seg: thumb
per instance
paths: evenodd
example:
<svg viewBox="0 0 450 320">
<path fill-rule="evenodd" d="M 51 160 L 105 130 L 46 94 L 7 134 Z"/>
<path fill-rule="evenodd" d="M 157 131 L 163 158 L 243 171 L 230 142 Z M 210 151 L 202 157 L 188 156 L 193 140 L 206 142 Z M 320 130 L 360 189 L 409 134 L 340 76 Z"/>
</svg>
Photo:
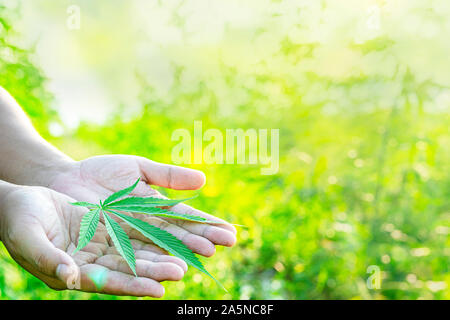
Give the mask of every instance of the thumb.
<svg viewBox="0 0 450 320">
<path fill-rule="evenodd" d="M 68 289 L 79 289 L 80 287 L 80 271 L 78 266 L 76 265 L 75 265 L 62 263 L 57 266 L 56 271 L 56 275 L 58 279 L 65 283 Z"/>
<path fill-rule="evenodd" d="M 201 188 L 205 183 L 206 178 L 203 172 L 197 170 L 171 165 L 159 163 L 150 160 L 142 157 L 138 157 L 138 163 L 143 177 L 148 184 L 178 190 L 195 190 Z"/>
<path fill-rule="evenodd" d="M 80 271 L 78 266 L 70 255 L 55 246 L 48 238 L 43 229 L 36 226 L 28 232 L 23 233 L 22 241 L 22 257 L 39 272 L 50 277 L 56 277 L 66 285 L 68 289 L 75 289 L 80 280 Z"/>
</svg>

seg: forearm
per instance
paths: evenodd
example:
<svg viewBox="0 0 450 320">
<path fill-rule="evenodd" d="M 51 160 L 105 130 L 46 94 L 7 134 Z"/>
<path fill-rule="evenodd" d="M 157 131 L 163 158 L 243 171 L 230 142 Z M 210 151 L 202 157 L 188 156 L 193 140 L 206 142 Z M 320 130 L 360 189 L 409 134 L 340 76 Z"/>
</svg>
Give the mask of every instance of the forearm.
<svg viewBox="0 0 450 320">
<path fill-rule="evenodd" d="M 34 128 L 22 109 L 14 99 L 7 91 L 0 87 L 0 179 L 14 183 L 24 185 L 38 185 L 47 186 L 53 173 L 59 172 L 74 161 L 55 148 L 42 138 Z"/>
</svg>

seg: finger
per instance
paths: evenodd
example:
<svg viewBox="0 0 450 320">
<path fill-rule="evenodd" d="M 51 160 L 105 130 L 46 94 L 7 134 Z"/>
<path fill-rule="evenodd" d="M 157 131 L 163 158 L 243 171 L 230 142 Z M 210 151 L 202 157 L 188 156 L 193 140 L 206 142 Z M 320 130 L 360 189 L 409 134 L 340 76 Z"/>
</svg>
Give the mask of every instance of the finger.
<svg viewBox="0 0 450 320">
<path fill-rule="evenodd" d="M 121 221 L 120 225 L 127 234 L 128 235 L 130 239 L 134 249 L 140 249 L 143 245 L 147 244 L 149 245 L 153 245 L 153 242 L 142 234 L 142 233 L 133 228 L 129 225 Z"/>
<path fill-rule="evenodd" d="M 231 247 L 236 243 L 236 228 L 224 220 L 208 214 L 184 204 L 179 204 L 170 208 L 169 210 L 177 213 L 193 215 L 203 217 L 209 220 L 220 222 L 218 225 L 212 225 L 204 223 L 197 223 L 179 219 L 161 218 L 169 222 L 185 229 L 197 235 L 203 236 L 215 244 Z M 153 197 L 166 199 L 168 198 L 152 190 L 151 188 L 147 188 L 147 192 L 142 194 L 148 197 L 150 192 L 154 193 Z M 141 233 L 130 230 L 130 237 L 146 242 Z"/>
<path fill-rule="evenodd" d="M 158 163 L 142 157 L 138 157 L 138 163 L 143 177 L 148 184 L 155 185 L 167 188 L 179 190 L 195 190 L 201 188 L 205 183 L 205 175 L 201 171 L 165 164 Z"/>
<path fill-rule="evenodd" d="M 164 218 L 169 222 L 174 224 L 192 233 L 205 238 L 212 242 L 213 244 L 231 247 L 236 243 L 236 236 L 231 231 L 211 225 L 202 223 L 197 223 L 178 219 L 174 219 Z"/>
<path fill-rule="evenodd" d="M 137 250 L 141 250 L 150 252 L 155 253 L 161 255 L 168 255 L 168 252 L 165 250 L 153 244 L 143 243 L 141 243 L 141 247 L 137 248 Z"/>
<path fill-rule="evenodd" d="M 167 262 L 175 264 L 179 266 L 184 272 L 185 273 L 187 272 L 188 268 L 187 264 L 181 259 L 174 256 L 172 256 L 164 254 L 159 254 L 154 252 L 143 250 L 137 250 L 135 253 L 136 259 L 149 260 L 147 261 L 156 262 Z"/>
<path fill-rule="evenodd" d="M 75 257 L 78 253 L 79 252 L 83 252 L 90 253 L 94 256 L 100 256 L 106 253 L 109 248 L 109 247 L 106 243 L 102 243 L 96 242 L 92 239 L 86 246 L 82 248 L 82 250 L 77 252 L 75 255 Z"/>
<path fill-rule="evenodd" d="M 65 283 L 69 289 L 73 289 L 79 276 L 79 269 L 72 257 L 62 250 L 54 246 L 47 237 L 45 232 L 40 225 L 34 224 L 30 224 L 20 232 L 20 240 L 16 243 L 19 243 L 22 260 L 23 259 L 31 265 L 39 272 L 50 277 L 55 277 Z"/>
<path fill-rule="evenodd" d="M 167 262 L 151 262 L 147 260 L 136 259 L 136 272 L 139 277 L 143 277 L 160 281 L 170 280 L 174 281 L 178 281 L 184 276 L 184 272 L 181 267 L 176 264 L 171 263 Z M 133 274 L 130 268 L 126 262 L 121 256 L 115 255 L 107 255 L 97 259 L 95 263 L 102 266 L 114 271 L 118 271 L 124 273 Z"/>
<path fill-rule="evenodd" d="M 135 251 L 135 255 L 136 259 L 141 259 L 150 261 L 155 262 L 168 262 L 176 264 L 181 267 L 185 274 L 188 268 L 186 263 L 182 259 L 172 256 L 170 256 L 168 252 L 157 246 L 152 244 L 144 243 L 138 240 L 133 240 L 132 238 L 131 243 Z M 106 250 L 106 253 L 101 255 L 120 255 L 115 247 L 111 247 Z M 85 260 L 90 257 L 84 257 Z"/>
<path fill-rule="evenodd" d="M 110 270 L 102 266 L 94 264 L 89 264 L 81 267 L 81 291 L 94 292 L 117 295 L 140 296 L 138 297 L 149 296 L 159 298 L 164 295 L 164 287 L 157 281 L 150 279 L 141 277 L 137 277 L 120 272 Z"/>
<path fill-rule="evenodd" d="M 162 248 L 155 246 L 152 241 L 147 239 L 147 243 L 139 240 L 131 239 L 130 240 L 131 244 L 135 252 L 138 250 L 144 250 L 152 252 L 157 254 L 166 255 L 169 253 Z M 112 254 L 119 255 L 119 254 L 115 246 L 111 247 L 108 247 L 106 251 L 102 254 L 97 256 L 100 256 L 108 254 Z"/>
<path fill-rule="evenodd" d="M 176 225 L 159 218 L 150 216 L 140 215 L 138 218 L 150 224 L 168 232 L 180 240 L 190 249 L 196 253 L 208 257 L 212 256 L 215 252 L 215 247 L 213 243 L 207 239 L 201 236 L 192 233 Z"/>
<path fill-rule="evenodd" d="M 216 226 L 216 227 L 225 229 L 229 231 L 233 234 L 236 235 L 237 232 L 235 227 L 224 220 L 196 209 L 183 203 L 180 203 L 170 208 L 170 211 L 176 212 L 177 213 L 193 215 L 202 217 L 212 221 L 216 221 L 222 223 L 217 225 Z"/>
</svg>

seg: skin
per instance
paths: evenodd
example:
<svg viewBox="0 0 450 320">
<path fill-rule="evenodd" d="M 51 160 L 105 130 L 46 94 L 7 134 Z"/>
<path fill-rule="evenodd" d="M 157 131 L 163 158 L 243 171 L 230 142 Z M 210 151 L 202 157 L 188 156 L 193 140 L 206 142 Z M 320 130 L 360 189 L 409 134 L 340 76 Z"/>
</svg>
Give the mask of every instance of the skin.
<svg viewBox="0 0 450 320">
<path fill-rule="evenodd" d="M 97 203 L 99 199 L 105 199 L 113 192 L 129 186 L 141 177 L 141 181 L 131 195 L 144 196 L 163 197 L 149 185 L 153 185 L 180 190 L 194 190 L 202 187 L 205 181 L 204 175 L 199 171 L 157 163 L 141 157 L 120 155 L 94 157 L 74 164 L 54 178 L 50 184 L 50 188 L 71 196 L 77 200 Z M 236 231 L 234 227 L 228 224 L 211 225 L 175 219 L 152 217 L 141 214 L 131 214 L 136 218 L 141 219 L 171 233 L 178 238 L 192 250 L 196 253 L 209 257 L 215 253 L 215 245 L 232 246 L 236 240 Z M 179 204 L 170 208 L 170 210 L 179 213 L 191 214 L 204 217 L 214 221 L 225 222 L 225 221 L 184 204 Z"/>
<path fill-rule="evenodd" d="M 46 188 L 13 186 L 2 182 L 0 190 L 0 238 L 10 254 L 18 264 L 44 282 L 51 288 L 59 290 L 69 288 L 89 292 L 96 292 L 108 294 L 161 297 L 164 293 L 164 288 L 158 281 L 171 280 L 180 280 L 187 269 L 186 263 L 180 259 L 168 255 L 161 249 L 151 244 L 141 241 L 139 236 L 124 224 L 120 224 L 129 234 L 136 256 L 136 269 L 138 277 L 134 276 L 114 247 L 103 223 L 99 223 L 95 236 L 89 244 L 75 255 L 71 255 L 76 248 L 81 218 L 88 211 L 84 208 L 76 207 L 69 204 L 73 199 Z M 106 279 L 95 284 L 96 275 L 103 275 Z"/>
<path fill-rule="evenodd" d="M 131 185 L 140 177 L 141 181 L 132 194 L 136 196 L 162 196 L 150 186 L 157 186 L 178 190 L 197 190 L 205 184 L 205 175 L 199 171 L 155 162 L 142 157 L 127 155 L 114 155 L 93 157 L 82 161 L 74 161 L 40 137 L 18 104 L 4 89 L 0 88 L 0 169 L 0 179 L 19 185 L 42 186 L 50 189 L 34 187 L 12 193 L 1 204 L 4 208 L 6 218 L 1 219 L 5 224 L 0 226 L 7 236 L 10 232 L 9 229 L 15 219 L 24 225 L 19 227 L 25 230 L 25 225 L 30 219 L 46 223 L 44 217 L 51 216 L 54 221 L 66 221 L 64 223 L 42 226 L 34 225 L 38 229 L 44 229 L 44 233 L 53 235 L 55 239 L 66 239 L 66 242 L 54 244 L 57 248 L 69 253 L 77 242 L 80 218 L 84 209 L 68 207 L 69 199 L 96 203 L 106 198 L 112 193 Z M 105 232 L 104 225 L 99 225 L 93 244 L 89 244 L 80 254 L 91 255 L 81 258 L 81 265 L 77 259 L 57 274 L 66 274 L 59 286 L 48 282 L 47 275 L 56 276 L 56 271 L 44 268 L 46 272 L 40 272 L 38 266 L 35 271 L 30 266 L 48 265 L 57 254 L 54 250 L 45 255 L 34 253 L 39 250 L 31 238 L 27 240 L 23 233 L 17 233 L 15 241 L 8 244 L 8 236 L 3 240 L 13 258 L 25 268 L 53 288 L 73 288 L 72 279 L 78 284 L 77 289 L 90 292 L 99 290 L 84 275 L 83 270 L 103 270 L 106 275 L 106 283 L 101 290 L 105 293 L 127 295 L 148 295 L 159 297 L 165 292 L 157 281 L 168 280 L 179 280 L 187 268 L 185 263 L 179 259 L 169 256 L 135 231 L 126 226 L 124 228 L 137 247 L 143 251 L 157 253 L 157 262 L 172 263 L 172 267 L 165 269 L 164 273 L 152 272 L 143 274 L 140 278 L 130 278 L 131 271 L 117 255 L 109 244 L 110 239 Z M 232 246 L 236 243 L 236 230 L 231 224 L 209 225 L 165 218 L 150 217 L 142 214 L 131 215 L 165 230 L 177 237 L 193 251 L 201 255 L 209 257 L 215 253 L 215 245 Z M 226 222 L 182 203 L 169 208 L 173 211 L 201 216 L 215 221 Z M 47 198 L 48 205 L 38 211 L 30 209 L 35 203 L 33 193 L 40 194 L 40 198 Z M 147 252 L 138 267 L 151 258 Z M 40 219 L 28 217 L 31 215 L 39 215 Z M 27 261 L 27 267 L 20 262 Z M 71 197 L 64 199 L 62 194 Z M 15 205 L 10 208 L 9 201 Z M 67 221 L 79 221 L 71 224 Z M 76 266 L 81 267 L 78 273 Z M 11 208 L 24 208 L 19 210 Z"/>
</svg>

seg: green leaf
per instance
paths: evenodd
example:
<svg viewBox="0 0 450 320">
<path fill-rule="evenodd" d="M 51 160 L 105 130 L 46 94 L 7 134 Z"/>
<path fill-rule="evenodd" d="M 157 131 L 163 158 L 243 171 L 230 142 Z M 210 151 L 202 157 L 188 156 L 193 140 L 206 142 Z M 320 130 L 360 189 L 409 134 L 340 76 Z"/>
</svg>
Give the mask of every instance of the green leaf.
<svg viewBox="0 0 450 320">
<path fill-rule="evenodd" d="M 177 213 L 160 208 L 154 207 L 132 206 L 119 206 L 109 207 L 104 208 L 108 210 L 113 209 L 123 211 L 134 213 L 139 213 L 169 218 L 184 220 L 188 221 L 201 223 L 220 224 L 224 224 L 224 222 L 214 221 L 198 216 L 185 214 Z"/>
<path fill-rule="evenodd" d="M 117 250 L 127 263 L 132 271 L 137 277 L 136 270 L 136 261 L 134 251 L 132 247 L 131 243 L 127 235 L 117 222 L 112 219 L 106 212 L 102 211 L 103 213 L 106 228 Z"/>
<path fill-rule="evenodd" d="M 70 204 L 75 206 L 88 207 L 90 208 L 94 207 L 98 207 L 98 205 L 97 204 L 93 204 L 88 202 L 71 202 Z"/>
<path fill-rule="evenodd" d="M 83 217 L 80 224 L 79 238 L 77 247 L 72 254 L 74 254 L 86 246 L 93 237 L 97 228 L 100 214 L 100 210 L 96 209 L 88 212 Z"/>
<path fill-rule="evenodd" d="M 160 247 L 166 250 L 175 256 L 182 259 L 188 264 L 199 270 L 209 276 L 225 290 L 226 290 L 219 281 L 214 278 L 204 267 L 192 251 L 177 238 L 168 232 L 151 225 L 146 222 L 126 215 L 115 211 L 107 210 L 126 222 L 132 227 L 140 232 Z"/>
<path fill-rule="evenodd" d="M 105 206 L 114 201 L 122 197 L 127 195 L 133 191 L 136 187 L 140 180 L 140 177 L 133 185 L 129 187 L 118 191 L 109 196 L 102 204 L 102 206 Z"/>
<path fill-rule="evenodd" d="M 122 206 L 126 205 L 127 206 L 141 206 L 154 207 L 173 206 L 179 203 L 195 198 L 195 197 L 188 198 L 184 199 L 165 199 L 150 197 L 130 197 L 110 203 L 106 206 L 111 207 Z"/>
</svg>

